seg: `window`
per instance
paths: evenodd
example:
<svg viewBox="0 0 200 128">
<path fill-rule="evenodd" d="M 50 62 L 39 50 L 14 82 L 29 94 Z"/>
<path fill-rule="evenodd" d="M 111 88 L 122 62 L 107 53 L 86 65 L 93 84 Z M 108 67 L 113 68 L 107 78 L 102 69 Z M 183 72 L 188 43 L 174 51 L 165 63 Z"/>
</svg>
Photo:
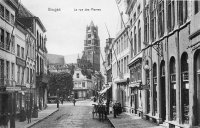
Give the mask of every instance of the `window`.
<svg viewBox="0 0 200 128">
<path fill-rule="evenodd" d="M 181 95 L 182 93 L 181 98 L 182 100 L 181 105 L 181 109 L 183 114 L 182 115 L 183 122 L 188 124 L 189 122 L 189 81 L 188 68 L 189 70 L 188 63 L 188 55 L 187 53 L 183 53 L 182 57 L 181 58 L 181 75 L 182 73 L 181 82 Z"/>
<path fill-rule="evenodd" d="M 126 68 L 127 68 L 127 64 L 126 57 L 124 59 L 124 73 L 127 73 Z"/>
<path fill-rule="evenodd" d="M 27 74 L 27 83 L 29 83 L 29 68 L 27 66 L 26 70 L 27 72 L 26 76 Z"/>
<path fill-rule="evenodd" d="M 141 31 L 140 20 L 138 23 L 138 52 L 142 51 L 141 50 Z"/>
<path fill-rule="evenodd" d="M 122 52 L 124 48 L 123 46 L 124 40 L 123 42 L 123 37 L 121 37 L 121 52 Z"/>
<path fill-rule="evenodd" d="M 138 16 L 140 13 L 140 5 L 138 5 Z"/>
<path fill-rule="evenodd" d="M 31 84 L 33 79 L 31 78 L 33 77 L 32 74 L 32 69 L 30 67 L 30 82 Z"/>
<path fill-rule="evenodd" d="M 156 115 L 157 111 L 157 66 L 155 62 L 153 65 L 153 101 L 154 111 L 154 115 Z"/>
<path fill-rule="evenodd" d="M 127 42 L 126 38 L 127 38 L 126 34 L 124 34 L 124 49 L 128 48 L 127 47 Z"/>
<path fill-rule="evenodd" d="M 137 53 L 137 37 L 136 32 L 137 34 L 136 30 L 136 26 L 134 29 L 134 55 L 138 54 Z"/>
<path fill-rule="evenodd" d="M 0 29 L 0 47 L 3 48 L 4 48 L 4 31 L 1 27 Z"/>
<path fill-rule="evenodd" d="M 0 4 L 0 16 L 4 17 L 4 6 Z"/>
<path fill-rule="evenodd" d="M 12 35 L 11 36 L 11 52 L 14 53 L 15 52 L 15 48 L 14 41 L 15 43 L 14 39 L 16 38 Z"/>
<path fill-rule="evenodd" d="M 11 14 L 11 24 L 15 25 L 14 24 L 15 20 L 14 21 L 14 16 L 15 15 Z"/>
<path fill-rule="evenodd" d="M 11 77 L 13 81 L 14 79 L 14 68 L 15 64 L 13 62 L 11 65 L 12 66 L 11 73 Z"/>
<path fill-rule="evenodd" d="M 88 40 L 88 44 L 90 45 L 91 44 L 91 40 Z"/>
<path fill-rule="evenodd" d="M 17 56 L 20 57 L 20 47 L 17 43 Z"/>
<path fill-rule="evenodd" d="M 3 86 L 4 84 L 4 60 L 2 59 L 0 59 L 0 85 Z"/>
<path fill-rule="evenodd" d="M 173 56 L 170 60 L 170 79 L 171 77 L 170 82 L 170 100 L 171 98 L 170 103 L 170 111 L 171 109 L 170 114 L 170 119 L 172 120 L 176 120 L 176 70 L 175 63 L 175 59 Z"/>
<path fill-rule="evenodd" d="M 151 37 L 152 41 L 155 41 L 156 37 L 156 5 L 155 1 L 152 1 L 151 10 Z"/>
<path fill-rule="evenodd" d="M 37 47 L 39 47 L 39 32 L 37 30 Z"/>
<path fill-rule="evenodd" d="M 17 83 L 20 84 L 20 66 L 18 64 L 17 69 Z"/>
<path fill-rule="evenodd" d="M 168 2 L 167 0 L 168 4 L 167 7 L 168 5 L 167 11 L 168 9 L 168 14 L 167 19 L 168 19 L 167 23 L 168 29 L 169 32 L 173 30 L 175 23 L 175 11 L 174 0 L 168 0 Z"/>
<path fill-rule="evenodd" d="M 145 14 L 144 24 L 145 28 L 144 29 L 145 36 L 144 37 L 145 43 L 149 42 L 149 17 L 148 8 L 145 9 L 145 12 L 144 16 Z"/>
<path fill-rule="evenodd" d="M 132 26 L 132 18 L 130 21 L 130 26 Z"/>
<path fill-rule="evenodd" d="M 122 75 L 124 73 L 123 68 L 124 70 L 123 63 L 123 58 L 121 61 L 121 69 L 120 67 L 121 71 Z"/>
<path fill-rule="evenodd" d="M 197 14 L 200 10 L 200 1 L 199 0 L 195 0 L 194 2 L 195 10 L 195 14 Z"/>
<path fill-rule="evenodd" d="M 92 37 L 91 36 L 91 34 L 88 34 L 88 38 Z"/>
<path fill-rule="evenodd" d="M 24 82 L 24 68 L 21 68 L 21 83 L 23 86 Z"/>
<path fill-rule="evenodd" d="M 82 82 L 82 86 L 84 89 L 85 85 L 85 82 Z"/>
<path fill-rule="evenodd" d="M 8 21 L 10 21 L 10 15 L 9 17 L 10 13 L 6 8 L 5 17 L 5 19 Z"/>
<path fill-rule="evenodd" d="M 165 28 L 164 23 L 164 0 L 161 0 L 158 5 L 158 23 L 159 27 L 158 25 L 158 31 L 159 37 L 162 37 L 164 34 L 164 26 Z"/>
<path fill-rule="evenodd" d="M 10 33 L 6 32 L 6 50 L 8 50 L 9 52 L 10 48 Z"/>
<path fill-rule="evenodd" d="M 179 1 L 178 2 L 178 11 L 179 15 L 178 19 L 179 21 L 179 25 L 181 25 L 186 22 L 188 13 L 186 12 L 188 11 L 187 8 L 188 10 L 187 5 L 187 1 L 181 0 Z"/>
<path fill-rule="evenodd" d="M 79 78 L 79 73 L 78 74 L 77 72 L 76 77 Z"/>
<path fill-rule="evenodd" d="M 136 13 L 134 13 L 134 22 L 136 19 Z"/>
<path fill-rule="evenodd" d="M 25 48 L 21 47 L 21 56 L 24 60 L 24 49 Z"/>
<path fill-rule="evenodd" d="M 6 76 L 5 74 L 7 82 L 9 82 L 9 74 L 10 68 L 9 63 L 10 65 L 9 61 L 6 61 Z"/>
<path fill-rule="evenodd" d="M 128 55 L 126 61 L 127 61 L 126 64 L 128 65 L 129 60 L 128 59 Z M 128 66 L 126 66 L 127 70 L 126 68 L 127 74 L 129 70 Z"/>
<path fill-rule="evenodd" d="M 120 39 L 118 40 L 119 44 L 119 51 L 118 51 L 120 54 L 121 50 L 121 40 Z"/>
</svg>

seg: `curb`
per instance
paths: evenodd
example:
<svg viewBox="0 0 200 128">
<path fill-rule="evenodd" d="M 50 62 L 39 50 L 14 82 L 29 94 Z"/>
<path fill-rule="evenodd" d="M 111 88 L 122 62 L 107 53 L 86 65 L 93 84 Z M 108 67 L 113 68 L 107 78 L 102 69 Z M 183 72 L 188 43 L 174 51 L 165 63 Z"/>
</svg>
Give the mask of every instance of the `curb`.
<svg viewBox="0 0 200 128">
<path fill-rule="evenodd" d="M 110 120 L 109 116 L 108 119 L 111 125 L 115 128 L 114 123 Z"/>
<path fill-rule="evenodd" d="M 31 128 L 32 127 L 38 123 L 39 123 L 45 119 L 52 115 L 60 109 L 58 109 L 56 110 L 47 116 L 35 122 L 29 126 L 27 126 L 27 128 Z"/>
</svg>

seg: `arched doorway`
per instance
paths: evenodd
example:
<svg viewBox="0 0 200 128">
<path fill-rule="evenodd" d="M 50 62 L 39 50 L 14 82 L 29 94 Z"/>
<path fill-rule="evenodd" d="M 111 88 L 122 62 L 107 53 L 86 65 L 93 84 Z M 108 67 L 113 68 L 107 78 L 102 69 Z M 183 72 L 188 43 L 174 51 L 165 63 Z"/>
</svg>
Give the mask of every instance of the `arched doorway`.
<svg viewBox="0 0 200 128">
<path fill-rule="evenodd" d="M 195 125 L 196 125 L 200 126 L 200 50 L 197 50 L 194 56 L 194 80 L 195 84 L 194 87 L 194 108 L 196 109 L 193 109 L 193 111 L 195 119 Z"/>
<path fill-rule="evenodd" d="M 160 89 L 161 93 L 160 91 L 161 97 L 161 116 L 163 123 L 166 119 L 166 100 L 165 85 L 165 62 L 166 61 L 162 60 L 160 66 L 160 87 L 161 91 Z"/>
<path fill-rule="evenodd" d="M 154 109 L 153 115 L 155 116 L 157 112 L 157 66 L 155 62 L 153 65 L 153 109 L 154 107 L 153 111 Z"/>
<path fill-rule="evenodd" d="M 188 55 L 187 53 L 183 53 L 181 57 L 181 104 L 182 118 L 182 122 L 188 124 L 189 122 L 189 82 L 188 67 Z"/>
<path fill-rule="evenodd" d="M 171 57 L 170 62 L 170 120 L 174 120 L 175 122 L 176 118 L 176 73 L 175 58 L 173 57 Z"/>
<path fill-rule="evenodd" d="M 148 70 L 146 70 L 146 85 L 148 86 L 147 93 L 147 113 L 150 113 L 150 74 L 149 76 L 150 71 Z M 148 61 L 146 61 L 146 64 L 149 65 Z"/>
</svg>

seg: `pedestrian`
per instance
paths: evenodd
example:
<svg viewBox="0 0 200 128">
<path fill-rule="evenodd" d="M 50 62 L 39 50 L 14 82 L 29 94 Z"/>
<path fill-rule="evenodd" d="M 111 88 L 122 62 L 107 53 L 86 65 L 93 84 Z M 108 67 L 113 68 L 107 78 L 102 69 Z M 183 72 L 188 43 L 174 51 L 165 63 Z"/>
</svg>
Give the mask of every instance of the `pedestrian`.
<svg viewBox="0 0 200 128">
<path fill-rule="evenodd" d="M 57 108 L 59 108 L 59 98 L 57 98 L 56 102 L 57 100 Z"/>
<path fill-rule="evenodd" d="M 31 109 L 27 109 L 27 112 L 26 112 L 28 123 L 31 123 Z"/>
<path fill-rule="evenodd" d="M 76 102 L 75 98 L 74 97 L 73 101 L 74 107 Z"/>
<path fill-rule="evenodd" d="M 61 100 L 62 106 L 63 104 L 64 98 L 62 98 Z"/>
</svg>

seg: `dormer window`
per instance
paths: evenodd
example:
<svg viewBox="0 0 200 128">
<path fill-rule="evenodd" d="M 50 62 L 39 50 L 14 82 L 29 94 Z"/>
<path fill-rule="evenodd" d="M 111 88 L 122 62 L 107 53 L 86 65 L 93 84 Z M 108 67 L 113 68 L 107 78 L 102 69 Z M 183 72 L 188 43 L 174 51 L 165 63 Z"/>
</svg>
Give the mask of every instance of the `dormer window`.
<svg viewBox="0 0 200 128">
<path fill-rule="evenodd" d="M 78 74 L 77 72 L 76 77 L 79 78 L 79 73 Z"/>
</svg>

